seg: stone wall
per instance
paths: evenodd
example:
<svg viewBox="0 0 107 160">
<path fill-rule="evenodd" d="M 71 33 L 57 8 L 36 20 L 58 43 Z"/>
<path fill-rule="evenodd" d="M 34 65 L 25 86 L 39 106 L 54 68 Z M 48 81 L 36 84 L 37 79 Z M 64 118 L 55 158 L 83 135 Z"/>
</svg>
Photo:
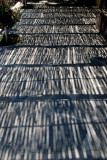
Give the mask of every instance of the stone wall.
<svg viewBox="0 0 107 160">
<path fill-rule="evenodd" d="M 107 41 L 107 12 L 106 11 L 102 11 L 98 13 L 96 21 L 96 28 L 98 29 L 99 33 L 101 33 Z"/>
<path fill-rule="evenodd" d="M 102 14 L 101 12 L 101 24 L 100 31 L 104 36 L 106 39 L 107 41 L 107 12 L 103 12 Z"/>
</svg>

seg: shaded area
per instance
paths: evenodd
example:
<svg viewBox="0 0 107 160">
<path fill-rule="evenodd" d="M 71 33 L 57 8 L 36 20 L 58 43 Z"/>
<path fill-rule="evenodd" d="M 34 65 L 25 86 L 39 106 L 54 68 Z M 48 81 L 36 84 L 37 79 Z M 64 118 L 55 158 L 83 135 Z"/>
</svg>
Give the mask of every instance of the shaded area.
<svg viewBox="0 0 107 160">
<path fill-rule="evenodd" d="M 97 57 L 93 57 L 92 59 L 91 57 L 91 62 L 97 65 L 102 65 L 100 66 L 104 65 L 107 65 L 107 58 Z"/>
<path fill-rule="evenodd" d="M 50 6 L 55 6 L 53 5 L 58 6 L 62 6 L 60 5 L 65 6 L 71 6 L 69 5 L 74 6 L 89 6 L 87 7 L 91 6 L 95 6 L 96 5 L 96 1 L 92 0 L 89 1 L 87 0 L 82 1 L 84 0 L 55 0 L 54 2 L 51 0 L 49 0 L 46 4 Z"/>
<path fill-rule="evenodd" d="M 8 36 L 8 40 L 6 42 L 5 36 L 2 36 L 1 40 L 0 41 L 0 46 L 7 46 L 17 44 L 21 39 L 22 38 L 18 35 L 13 34 L 9 34 Z"/>
<path fill-rule="evenodd" d="M 27 4 L 27 6 L 23 6 L 22 9 L 34 9 L 34 5 L 32 4 Z"/>
</svg>

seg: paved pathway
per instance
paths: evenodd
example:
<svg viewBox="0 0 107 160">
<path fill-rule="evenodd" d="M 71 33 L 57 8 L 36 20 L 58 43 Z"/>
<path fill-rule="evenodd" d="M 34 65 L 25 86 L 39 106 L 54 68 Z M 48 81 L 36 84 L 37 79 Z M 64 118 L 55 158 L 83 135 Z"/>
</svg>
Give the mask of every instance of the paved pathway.
<svg viewBox="0 0 107 160">
<path fill-rule="evenodd" d="M 34 10 L 22 10 L 21 15 L 21 21 L 14 26 L 11 32 L 22 35 L 22 39 L 16 46 L 4 47 L 0 48 L 0 160 L 44 160 L 51 159 L 55 160 L 80 159 L 80 160 L 87 159 L 107 159 L 107 89 L 107 67 L 103 64 L 99 65 L 90 61 L 91 58 L 99 56 L 107 59 L 107 46 L 105 41 L 102 36 L 99 35 L 95 27 L 95 23 L 96 11 L 92 9 L 68 7 L 56 7 L 41 5 L 36 5 Z"/>
</svg>

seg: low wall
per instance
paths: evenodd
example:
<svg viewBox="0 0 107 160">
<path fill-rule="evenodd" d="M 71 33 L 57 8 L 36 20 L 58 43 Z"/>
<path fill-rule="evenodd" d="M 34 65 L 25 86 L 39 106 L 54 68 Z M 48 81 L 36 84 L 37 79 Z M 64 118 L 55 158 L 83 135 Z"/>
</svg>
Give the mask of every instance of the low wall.
<svg viewBox="0 0 107 160">
<path fill-rule="evenodd" d="M 99 33 L 101 33 L 107 41 L 107 12 L 103 11 L 102 11 L 98 13 L 96 21 L 96 28 L 98 29 Z"/>
<path fill-rule="evenodd" d="M 95 1 L 97 8 L 101 8 L 101 4 L 102 0 L 96 0 L 96 3 Z"/>
</svg>

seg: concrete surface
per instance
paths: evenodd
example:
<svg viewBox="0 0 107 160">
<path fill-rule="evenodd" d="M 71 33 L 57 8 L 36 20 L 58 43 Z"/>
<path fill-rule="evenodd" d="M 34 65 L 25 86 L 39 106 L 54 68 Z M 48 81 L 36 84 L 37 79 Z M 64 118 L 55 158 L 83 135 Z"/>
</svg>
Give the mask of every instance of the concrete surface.
<svg viewBox="0 0 107 160">
<path fill-rule="evenodd" d="M 44 160 L 51 159 L 56 160 L 81 159 L 79 160 L 87 159 L 91 160 L 96 159 L 107 159 L 107 66 L 103 65 L 98 65 L 91 63 L 90 59 L 93 57 L 100 57 L 107 58 L 107 45 L 103 37 L 98 32 L 95 27 L 96 19 L 96 10 L 81 7 L 81 8 L 46 6 L 45 4 L 39 5 L 35 5 L 35 10 L 27 10 L 25 9 L 21 11 L 21 21 L 17 23 L 12 29 L 10 33 L 20 34 L 22 36 L 22 40 L 17 45 L 5 47 L 0 47 L 0 160 Z"/>
</svg>

